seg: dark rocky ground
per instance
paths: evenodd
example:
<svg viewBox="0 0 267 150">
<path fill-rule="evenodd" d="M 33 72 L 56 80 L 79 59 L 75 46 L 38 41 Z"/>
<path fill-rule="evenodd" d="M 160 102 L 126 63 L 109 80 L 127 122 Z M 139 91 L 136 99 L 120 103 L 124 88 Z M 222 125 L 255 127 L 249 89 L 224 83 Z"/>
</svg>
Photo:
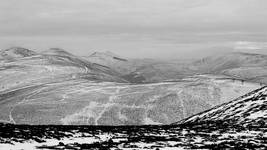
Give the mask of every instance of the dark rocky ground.
<svg viewBox="0 0 267 150">
<path fill-rule="evenodd" d="M 234 125 L 230 122 L 226 121 L 218 121 L 216 122 L 208 122 L 200 124 L 164 125 L 166 126 L 86 126 L 81 126 L 43 125 L 39 126 L 23 125 L 0 124 L 0 149 L 81 149 L 99 150 L 106 149 L 184 149 L 267 149 L 267 128 L 265 125 L 251 126 L 245 128 L 238 125 Z"/>
</svg>

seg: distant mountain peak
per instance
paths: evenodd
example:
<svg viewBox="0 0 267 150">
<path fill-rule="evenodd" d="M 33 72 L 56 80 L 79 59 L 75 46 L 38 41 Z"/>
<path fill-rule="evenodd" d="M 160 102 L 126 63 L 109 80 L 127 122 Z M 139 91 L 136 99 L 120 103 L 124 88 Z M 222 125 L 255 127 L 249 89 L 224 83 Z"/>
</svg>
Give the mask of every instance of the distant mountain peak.
<svg viewBox="0 0 267 150">
<path fill-rule="evenodd" d="M 28 50 L 28 49 L 21 47 L 11 47 L 7 49 L 5 49 L 5 51 L 16 50 Z"/>
<path fill-rule="evenodd" d="M 3 50 L 1 50 L 0 53 L 1 57 L 6 58 L 16 58 L 27 57 L 32 56 L 37 54 L 37 53 L 31 50 L 25 48 L 19 47 L 13 47 Z"/>
<path fill-rule="evenodd" d="M 61 48 L 50 48 L 49 51 L 64 51 L 65 53 L 65 50 Z"/>
<path fill-rule="evenodd" d="M 54 55 L 71 56 L 73 56 L 73 54 L 69 53 L 69 52 L 61 48 L 51 48 L 47 50 L 42 52 L 43 54 Z"/>
<path fill-rule="evenodd" d="M 245 52 L 235 51 L 237 52 L 232 52 L 232 54 L 238 55 L 251 56 L 267 56 L 267 55 L 263 54 L 251 53 Z"/>
</svg>

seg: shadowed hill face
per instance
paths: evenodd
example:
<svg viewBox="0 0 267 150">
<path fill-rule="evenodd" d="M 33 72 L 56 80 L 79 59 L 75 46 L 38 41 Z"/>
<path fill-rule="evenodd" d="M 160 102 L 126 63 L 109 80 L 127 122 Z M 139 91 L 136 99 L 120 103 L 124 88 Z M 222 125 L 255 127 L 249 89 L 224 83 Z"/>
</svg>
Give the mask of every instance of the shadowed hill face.
<svg viewBox="0 0 267 150">
<path fill-rule="evenodd" d="M 169 62 L 164 62 L 160 61 L 158 62 L 157 62 L 149 64 L 145 64 L 139 67 L 133 72 L 129 75 L 133 75 L 135 77 L 140 77 L 144 78 L 143 82 L 152 82 L 167 81 L 178 80 L 188 76 L 194 75 L 194 73 L 189 69 L 187 65 L 181 63 Z"/>
<path fill-rule="evenodd" d="M 180 79 L 189 75 L 192 75 L 192 73 L 184 63 L 179 63 L 175 61 L 167 61 L 148 59 L 126 59 L 119 56 L 110 52 L 102 53 L 96 52 L 94 53 L 88 57 L 86 59 L 92 62 L 106 66 L 114 70 L 115 70 L 123 75 L 122 77 L 127 80 L 134 83 L 154 82 L 158 82 L 166 80 L 171 80 Z"/>
<path fill-rule="evenodd" d="M 191 123 L 195 123 L 212 122 L 221 121 L 230 122 L 237 125 L 238 124 L 245 126 L 266 126 L 267 122 L 267 87 L 263 87 L 238 98 L 235 100 L 218 106 L 202 113 L 195 115 L 184 120 L 178 123 L 184 123 L 182 124 Z"/>
<path fill-rule="evenodd" d="M 111 69 L 116 71 L 122 74 L 126 74 L 134 70 L 135 68 L 135 67 L 132 63 L 132 62 L 111 52 L 94 52 L 94 53 L 87 57 L 85 57 L 85 59 L 93 63 L 94 63 L 111 68 Z"/>
<path fill-rule="evenodd" d="M 94 58 L 98 58 L 103 60 L 108 59 L 112 59 L 110 60 L 114 59 L 116 60 L 116 59 L 120 61 L 126 61 L 128 60 L 120 56 L 109 51 L 105 52 L 95 52 L 89 56 L 90 59 L 90 57 Z"/>
<path fill-rule="evenodd" d="M 59 48 L 51 48 L 51 49 L 41 52 L 42 54 L 51 55 L 66 56 L 72 56 L 73 58 L 74 55 L 68 52 L 63 49 Z"/>
</svg>

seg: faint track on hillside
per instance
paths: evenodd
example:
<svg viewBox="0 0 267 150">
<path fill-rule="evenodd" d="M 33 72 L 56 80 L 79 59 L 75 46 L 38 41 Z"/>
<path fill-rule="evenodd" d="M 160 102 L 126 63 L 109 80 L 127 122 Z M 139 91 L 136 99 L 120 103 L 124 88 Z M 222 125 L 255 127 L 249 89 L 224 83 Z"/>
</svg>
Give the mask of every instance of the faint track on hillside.
<svg viewBox="0 0 267 150">
<path fill-rule="evenodd" d="M 186 118 L 186 112 L 184 104 L 184 102 L 183 98 L 180 97 L 180 95 L 183 91 L 183 89 L 182 89 L 178 91 L 177 94 L 178 98 L 180 99 L 182 110 L 183 115 L 183 119 Z"/>
<path fill-rule="evenodd" d="M 40 93 L 45 87 L 43 87 L 39 89 L 34 91 L 25 97 L 24 97 L 22 101 L 19 102 L 12 107 L 11 108 L 10 112 L 9 113 L 9 119 L 11 123 L 16 124 L 16 123 L 12 115 L 13 110 L 18 106 L 26 102 L 27 102 L 27 100 L 31 97 Z"/>
<path fill-rule="evenodd" d="M 98 121 L 102 116 L 108 108 L 109 106 L 110 105 L 115 104 L 113 102 L 115 98 L 116 100 L 117 96 L 122 88 L 125 88 L 123 87 L 115 87 L 117 88 L 113 94 L 112 93 L 110 97 L 109 95 L 109 99 L 107 104 L 105 104 L 105 108 L 101 111 L 97 118 L 95 118 L 95 124 L 98 125 Z"/>
</svg>

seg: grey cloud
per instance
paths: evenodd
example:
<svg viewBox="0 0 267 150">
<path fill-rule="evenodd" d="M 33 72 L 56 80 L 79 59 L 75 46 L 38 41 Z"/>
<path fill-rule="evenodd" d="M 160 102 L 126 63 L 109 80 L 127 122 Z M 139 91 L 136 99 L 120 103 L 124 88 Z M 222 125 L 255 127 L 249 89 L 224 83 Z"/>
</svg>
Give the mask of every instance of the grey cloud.
<svg viewBox="0 0 267 150">
<path fill-rule="evenodd" d="M 0 0 L 0 36 L 5 39 L 8 37 L 7 43 L 0 42 L 0 46 L 4 46 L 14 44 L 21 44 L 18 37 L 26 37 L 25 46 L 34 46 L 44 48 L 42 41 L 47 42 L 47 38 L 58 37 L 67 37 L 61 42 L 49 41 L 53 45 L 63 46 L 68 44 L 72 37 L 78 37 L 77 40 L 82 38 L 84 42 L 73 42 L 73 47 L 77 47 L 77 49 L 83 49 L 93 43 L 84 41 L 84 37 L 88 37 L 92 41 L 98 37 L 104 41 L 102 43 L 98 40 L 99 45 L 95 44 L 92 48 L 98 49 L 104 49 L 109 47 L 112 49 L 127 49 L 128 46 L 145 51 L 144 53 L 149 54 L 153 49 L 157 50 L 164 49 L 182 49 L 182 46 L 187 46 L 196 49 L 193 45 L 201 45 L 204 48 L 205 43 L 234 43 L 238 41 L 255 41 L 266 42 L 267 34 L 267 19 L 267 0 L 37 0 Z M 113 39 L 115 37 L 123 39 L 126 44 L 123 44 Z M 36 40 L 39 45 L 29 43 Z M 141 42 L 137 39 L 144 39 Z M 109 40 L 109 35 L 113 36 Z M 191 45 L 183 45 L 183 43 L 187 44 Z M 121 35 L 127 35 L 126 37 Z M 27 39 L 32 38 L 32 40 Z"/>
</svg>

